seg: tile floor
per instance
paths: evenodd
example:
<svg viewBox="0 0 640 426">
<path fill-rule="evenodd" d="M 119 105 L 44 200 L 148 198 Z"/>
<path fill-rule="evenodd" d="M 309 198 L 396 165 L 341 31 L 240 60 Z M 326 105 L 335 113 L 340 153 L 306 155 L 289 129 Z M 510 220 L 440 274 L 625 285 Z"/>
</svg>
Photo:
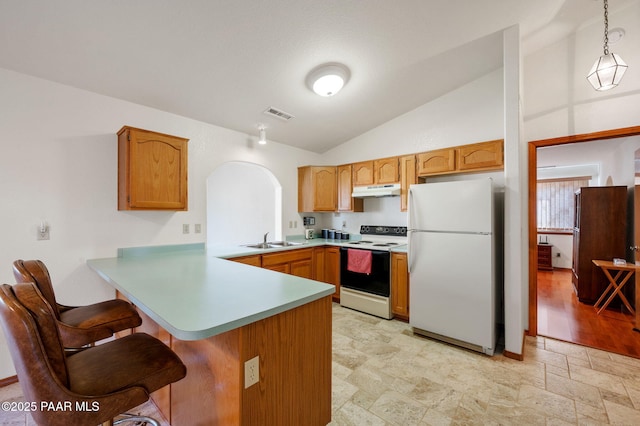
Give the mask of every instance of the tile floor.
<svg viewBox="0 0 640 426">
<path fill-rule="evenodd" d="M 334 305 L 333 392 L 333 420 L 329 426 L 356 425 L 525 425 L 598 425 L 603 424 L 640 425 L 640 360 L 542 337 L 526 339 L 525 360 L 521 362 L 506 358 L 500 353 L 490 357 L 412 335 L 406 323 L 380 319 Z M 0 425 L 34 425 L 33 421 L 23 414 L 12 416 L 0 411 Z M 21 394 L 17 384 L 0 389 L 0 400 L 20 400 Z M 153 405 L 148 404 L 132 411 L 153 412 Z"/>
</svg>

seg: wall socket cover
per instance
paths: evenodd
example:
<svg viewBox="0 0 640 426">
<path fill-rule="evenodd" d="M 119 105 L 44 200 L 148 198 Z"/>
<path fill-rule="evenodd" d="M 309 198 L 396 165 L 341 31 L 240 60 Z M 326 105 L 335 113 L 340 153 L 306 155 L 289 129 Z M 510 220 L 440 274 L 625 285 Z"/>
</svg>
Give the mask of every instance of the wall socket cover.
<svg viewBox="0 0 640 426">
<path fill-rule="evenodd" d="M 257 356 L 245 362 L 244 367 L 244 373 L 245 389 L 253 385 L 259 381 L 259 356 Z"/>
</svg>

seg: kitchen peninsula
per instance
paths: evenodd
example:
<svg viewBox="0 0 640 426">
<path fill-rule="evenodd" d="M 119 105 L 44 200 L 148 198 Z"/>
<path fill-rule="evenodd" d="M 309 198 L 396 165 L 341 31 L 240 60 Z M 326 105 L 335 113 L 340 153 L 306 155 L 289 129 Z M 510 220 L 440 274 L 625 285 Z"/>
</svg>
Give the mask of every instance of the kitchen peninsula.
<svg viewBox="0 0 640 426">
<path fill-rule="evenodd" d="M 331 299 L 335 286 L 222 259 L 207 253 L 201 244 L 191 245 L 120 249 L 117 257 L 88 260 L 86 264 L 117 289 L 119 296 L 129 300 L 137 306 L 144 320 L 140 330 L 155 335 L 171 347 L 187 366 L 187 377 L 152 396 L 161 411 L 173 426 L 196 425 L 249 425 L 282 424 L 325 425 L 331 421 Z M 245 387 L 245 362 L 259 356 L 258 383 Z"/>
</svg>

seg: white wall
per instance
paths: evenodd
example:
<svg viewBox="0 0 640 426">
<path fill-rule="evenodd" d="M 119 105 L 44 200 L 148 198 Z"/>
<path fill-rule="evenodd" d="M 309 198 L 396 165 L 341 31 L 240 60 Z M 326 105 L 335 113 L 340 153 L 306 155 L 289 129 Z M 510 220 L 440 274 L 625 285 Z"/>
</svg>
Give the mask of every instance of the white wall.
<svg viewBox="0 0 640 426">
<path fill-rule="evenodd" d="M 260 164 L 272 171 L 283 187 L 283 229 L 285 233 L 302 234 L 301 219 L 297 211 L 297 165 L 319 163 L 319 155 L 271 142 L 264 146 L 257 146 L 255 137 L 122 101 L 0 69 L 0 130 L 2 149 L 0 160 L 0 192 L 3 196 L 0 212 L 0 279 L 2 283 L 14 283 L 10 264 L 17 259 L 42 259 L 49 268 L 59 300 L 67 304 L 86 304 L 113 297 L 115 292 L 84 264 L 87 258 L 115 256 L 118 247 L 206 242 L 206 179 L 217 166 L 226 161 L 245 161 Z M 189 138 L 189 210 L 185 212 L 117 211 L 117 132 L 124 124 Z M 15 374 L 3 335 L 0 339 L 0 379 Z M 42 220 L 49 222 L 51 239 L 47 241 L 36 241 L 36 229 Z M 191 224 L 191 234 L 182 235 L 183 223 Z M 202 234 L 193 234 L 193 224 L 202 224 Z M 284 227 L 291 220 L 298 221 L 299 229 Z M 253 200 L 244 197 L 242 201 L 249 210 Z"/>
<path fill-rule="evenodd" d="M 325 153 L 323 158 L 326 164 L 344 164 L 358 161 L 427 151 L 445 147 L 503 138 L 503 71 L 500 69 L 426 104 L 406 113 L 347 142 Z"/>
<path fill-rule="evenodd" d="M 595 91 L 587 81 L 586 76 L 596 59 L 602 54 L 602 43 L 603 25 L 602 20 L 597 20 L 579 30 L 576 35 L 533 53 L 524 58 L 524 71 L 523 101 L 525 126 L 525 139 L 529 141 L 640 125 L 640 13 L 640 2 L 634 2 L 626 9 L 609 15 L 609 28 L 621 27 L 625 29 L 626 35 L 621 41 L 610 46 L 610 51 L 620 55 L 629 67 L 620 85 L 613 90 L 602 92 Z"/>
</svg>

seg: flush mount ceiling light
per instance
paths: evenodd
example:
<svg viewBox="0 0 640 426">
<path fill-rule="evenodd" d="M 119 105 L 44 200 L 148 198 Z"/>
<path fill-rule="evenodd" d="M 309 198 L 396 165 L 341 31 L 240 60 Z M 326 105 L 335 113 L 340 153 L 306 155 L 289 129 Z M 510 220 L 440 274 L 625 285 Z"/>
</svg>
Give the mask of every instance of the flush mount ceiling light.
<svg viewBox="0 0 640 426">
<path fill-rule="evenodd" d="M 308 76 L 306 81 L 309 88 L 318 95 L 325 97 L 333 96 L 345 85 L 349 78 L 349 71 L 347 67 L 338 63 L 329 63 L 320 66 L 311 71 Z"/>
<path fill-rule="evenodd" d="M 587 77 L 591 85 L 598 91 L 603 91 L 611 89 L 617 86 L 620 82 L 627 68 L 627 64 L 616 54 L 608 51 L 608 0 L 604 0 L 604 55 L 599 57 L 593 66 Z"/>
<path fill-rule="evenodd" d="M 264 125 L 259 125 L 258 128 L 259 132 L 259 136 L 258 143 L 262 145 L 264 145 L 267 143 L 266 138 L 266 129 Z"/>
</svg>

